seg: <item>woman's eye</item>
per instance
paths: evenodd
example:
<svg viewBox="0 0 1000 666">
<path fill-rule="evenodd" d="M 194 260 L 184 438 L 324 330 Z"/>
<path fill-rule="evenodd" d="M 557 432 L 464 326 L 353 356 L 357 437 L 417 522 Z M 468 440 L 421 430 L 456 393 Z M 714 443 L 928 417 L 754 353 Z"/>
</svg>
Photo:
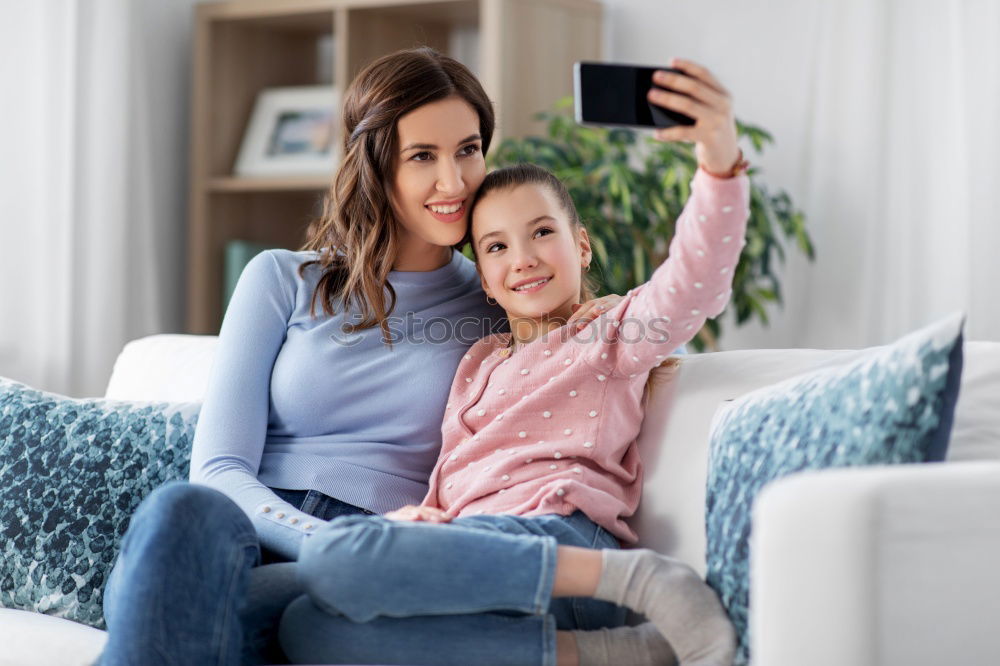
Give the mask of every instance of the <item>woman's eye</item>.
<svg viewBox="0 0 1000 666">
<path fill-rule="evenodd" d="M 467 156 L 476 154 L 479 150 L 479 145 L 471 144 L 464 147 L 463 146 L 462 153 Z"/>
<path fill-rule="evenodd" d="M 418 153 L 411 157 L 412 160 L 417 161 L 426 161 L 432 156 L 430 152 L 425 152 Z"/>
</svg>

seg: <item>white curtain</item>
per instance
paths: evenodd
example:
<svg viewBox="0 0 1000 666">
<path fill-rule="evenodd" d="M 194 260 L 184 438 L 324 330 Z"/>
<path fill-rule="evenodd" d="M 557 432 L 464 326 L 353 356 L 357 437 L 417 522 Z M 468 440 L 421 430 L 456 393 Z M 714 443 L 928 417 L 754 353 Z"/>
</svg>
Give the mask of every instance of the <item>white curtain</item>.
<svg viewBox="0 0 1000 666">
<path fill-rule="evenodd" d="M 995 0 L 839 0 L 835 2 L 791 0 L 699 0 L 608 0 L 606 50 L 609 58 L 627 62 L 664 62 L 674 54 L 707 64 L 734 95 L 737 117 L 770 130 L 777 142 L 755 163 L 764 167 L 763 182 L 772 189 L 785 189 L 806 213 L 818 256 L 812 264 L 796 256 L 783 270 L 786 306 L 775 312 L 770 327 L 751 325 L 736 329 L 730 315 L 724 318 L 723 348 L 786 347 L 849 348 L 883 344 L 950 311 L 968 312 L 967 339 L 1000 340 L 1000 299 L 993 295 L 1000 278 L 1000 18 L 1000 3 Z"/>
<path fill-rule="evenodd" d="M 0 170 L 0 374 L 46 389 L 79 396 L 103 394 L 115 356 L 127 340 L 146 334 L 181 329 L 186 202 L 186 149 L 192 0 L 39 0 L 0 4 L 0 122 L 5 138 Z"/>
</svg>

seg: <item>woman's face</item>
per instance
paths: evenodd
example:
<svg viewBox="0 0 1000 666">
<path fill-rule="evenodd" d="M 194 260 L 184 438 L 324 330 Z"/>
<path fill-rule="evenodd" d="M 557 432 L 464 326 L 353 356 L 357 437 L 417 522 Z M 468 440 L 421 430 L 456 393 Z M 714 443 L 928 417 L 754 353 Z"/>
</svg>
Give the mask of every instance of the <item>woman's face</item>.
<svg viewBox="0 0 1000 666">
<path fill-rule="evenodd" d="M 532 184 L 490 193 L 478 203 L 472 228 L 477 259 L 484 291 L 493 298 L 514 318 L 570 317 L 572 304 L 578 303 L 581 290 L 581 269 L 591 261 L 591 250 L 586 230 L 573 228 L 557 197 L 548 187 Z"/>
<path fill-rule="evenodd" d="M 460 242 L 466 233 L 468 223 L 467 206 L 485 177 L 485 161 L 481 150 L 480 121 L 475 109 L 461 97 L 453 96 L 420 107 L 401 117 L 397 124 L 398 152 L 395 172 L 389 196 L 396 218 L 404 230 L 404 245 L 410 254 L 419 251 L 422 244 L 428 252 Z"/>
</svg>

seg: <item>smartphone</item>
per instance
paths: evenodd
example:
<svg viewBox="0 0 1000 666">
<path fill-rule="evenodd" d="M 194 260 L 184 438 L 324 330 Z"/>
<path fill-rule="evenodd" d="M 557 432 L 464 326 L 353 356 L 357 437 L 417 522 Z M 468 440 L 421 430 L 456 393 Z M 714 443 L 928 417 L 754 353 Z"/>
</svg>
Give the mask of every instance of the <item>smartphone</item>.
<svg viewBox="0 0 1000 666">
<path fill-rule="evenodd" d="M 577 62 L 574 66 L 575 121 L 584 125 L 619 126 L 645 128 L 663 128 L 678 125 L 694 125 L 695 120 L 684 114 L 657 106 L 647 101 L 647 94 L 651 87 L 664 88 L 653 84 L 652 76 L 659 69 L 684 75 L 680 70 L 666 67 L 656 67 L 590 62 Z"/>
</svg>

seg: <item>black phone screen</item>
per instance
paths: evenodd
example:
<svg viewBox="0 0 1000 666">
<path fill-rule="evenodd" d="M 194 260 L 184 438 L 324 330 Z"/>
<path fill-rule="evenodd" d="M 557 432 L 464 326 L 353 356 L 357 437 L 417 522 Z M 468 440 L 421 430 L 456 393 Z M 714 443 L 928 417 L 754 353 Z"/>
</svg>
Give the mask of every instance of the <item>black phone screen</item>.
<svg viewBox="0 0 1000 666">
<path fill-rule="evenodd" d="M 686 115 L 654 105 L 647 100 L 647 93 L 654 85 L 652 79 L 653 73 L 659 69 L 683 74 L 678 69 L 582 62 L 577 64 L 575 74 L 576 120 L 581 123 L 589 124 L 663 128 L 675 125 L 693 125 L 695 121 Z"/>
</svg>

